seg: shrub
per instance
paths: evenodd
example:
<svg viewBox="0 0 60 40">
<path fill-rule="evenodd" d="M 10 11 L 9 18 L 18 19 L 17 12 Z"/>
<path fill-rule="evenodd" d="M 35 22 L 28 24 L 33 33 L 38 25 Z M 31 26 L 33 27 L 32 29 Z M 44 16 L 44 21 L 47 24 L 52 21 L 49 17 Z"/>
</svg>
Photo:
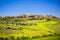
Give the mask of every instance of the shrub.
<svg viewBox="0 0 60 40">
<path fill-rule="evenodd" d="M 36 23 L 33 25 L 38 25 Z"/>
<path fill-rule="evenodd" d="M 21 27 L 19 28 L 17 29 L 19 30 L 23 30 L 23 28 Z"/>
<path fill-rule="evenodd" d="M 49 21 L 51 21 L 51 19 L 49 18 L 46 19 Z"/>
<path fill-rule="evenodd" d="M 9 27 L 5 28 L 8 29 L 12 29 Z"/>
<path fill-rule="evenodd" d="M 4 40 L 4 38 L 2 37 L 0 37 L 0 40 Z"/>
<path fill-rule="evenodd" d="M 16 40 L 21 40 L 21 38 L 19 37 L 17 37 Z"/>
<path fill-rule="evenodd" d="M 10 40 L 15 40 L 15 38 L 16 37 L 12 36 L 11 35 Z"/>
<path fill-rule="evenodd" d="M 47 31 L 51 33 L 53 32 L 51 31 Z"/>
<path fill-rule="evenodd" d="M 47 35 L 42 35 L 42 37 L 47 37 Z"/>
<path fill-rule="evenodd" d="M 60 36 L 60 34 L 55 34 L 55 36 Z"/>
<path fill-rule="evenodd" d="M 30 38 L 28 37 L 23 37 L 25 36 L 21 37 L 22 39 L 23 40 L 28 40 Z"/>
<path fill-rule="evenodd" d="M 41 38 L 41 36 L 34 36 L 31 38 Z"/>
<path fill-rule="evenodd" d="M 2 29 L 1 27 L 0 30 Z"/>
<path fill-rule="evenodd" d="M 53 34 L 48 34 L 48 36 L 53 36 Z"/>
<path fill-rule="evenodd" d="M 5 38 L 5 40 L 11 40 L 9 38 Z"/>
<path fill-rule="evenodd" d="M 56 35 L 55 31 L 54 34 L 55 35 Z"/>
</svg>

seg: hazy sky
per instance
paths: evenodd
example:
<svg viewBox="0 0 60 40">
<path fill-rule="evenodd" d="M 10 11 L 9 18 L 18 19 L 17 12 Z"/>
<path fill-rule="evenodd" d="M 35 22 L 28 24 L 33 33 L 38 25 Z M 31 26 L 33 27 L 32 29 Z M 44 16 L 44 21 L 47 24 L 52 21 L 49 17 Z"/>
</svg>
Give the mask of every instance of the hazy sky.
<svg viewBox="0 0 60 40">
<path fill-rule="evenodd" d="M 0 0 L 0 16 L 14 16 L 12 15 L 16 16 L 14 15 L 25 14 L 39 14 L 52 15 L 59 17 L 60 17 L 60 1 L 58 0 Z"/>
</svg>

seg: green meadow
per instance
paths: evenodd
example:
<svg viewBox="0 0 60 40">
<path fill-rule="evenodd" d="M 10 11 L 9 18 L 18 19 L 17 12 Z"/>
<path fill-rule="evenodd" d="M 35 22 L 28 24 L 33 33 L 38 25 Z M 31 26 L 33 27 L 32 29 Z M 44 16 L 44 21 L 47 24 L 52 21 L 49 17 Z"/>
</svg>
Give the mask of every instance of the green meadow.
<svg viewBox="0 0 60 40">
<path fill-rule="evenodd" d="M 40 19 L 30 19 L 32 20 L 25 18 L 18 18 L 16 19 L 15 17 L 11 17 L 10 19 L 10 17 L 6 17 L 2 18 L 0 16 L 0 40 L 59 40 L 60 38 L 60 23 L 59 19 L 60 21 L 59 17 L 58 19 L 56 18 L 51 18 L 55 20 L 53 20 L 49 19 L 49 20 L 46 18 L 45 17 L 39 20 Z"/>
</svg>

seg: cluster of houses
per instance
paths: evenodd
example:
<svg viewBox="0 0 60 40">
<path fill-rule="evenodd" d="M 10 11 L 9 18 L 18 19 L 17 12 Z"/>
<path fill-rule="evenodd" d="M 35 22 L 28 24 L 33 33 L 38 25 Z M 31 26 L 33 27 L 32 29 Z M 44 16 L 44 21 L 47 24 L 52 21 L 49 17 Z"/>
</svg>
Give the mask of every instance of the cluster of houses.
<svg viewBox="0 0 60 40">
<path fill-rule="evenodd" d="M 5 17 L 0 16 L 0 18 L 21 18 L 32 19 L 42 19 L 47 18 L 51 19 L 55 16 L 49 15 L 32 15 L 22 14 L 24 15 L 14 16 L 3 16 Z"/>
<path fill-rule="evenodd" d="M 39 20 L 44 19 L 51 19 L 55 17 L 56 16 L 48 15 L 32 15 L 22 14 L 24 15 L 14 16 L 17 18 L 23 18 L 35 20 L 35 19 Z"/>
</svg>

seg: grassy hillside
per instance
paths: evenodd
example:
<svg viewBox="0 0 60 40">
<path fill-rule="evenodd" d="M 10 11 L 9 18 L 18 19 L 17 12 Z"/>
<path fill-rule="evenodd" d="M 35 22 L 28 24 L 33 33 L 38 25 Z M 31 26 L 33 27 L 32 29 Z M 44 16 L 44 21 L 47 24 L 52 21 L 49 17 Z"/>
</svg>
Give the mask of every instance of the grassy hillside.
<svg viewBox="0 0 60 40">
<path fill-rule="evenodd" d="M 44 16 L 44 17 L 39 17 L 38 15 L 37 18 L 36 17 L 27 17 L 26 16 L 21 18 L 21 17 L 4 17 L 4 18 L 0 17 L 0 38 L 1 40 L 5 40 L 6 39 L 6 40 L 10 40 L 11 39 L 11 40 L 53 40 L 56 39 L 57 40 L 59 39 L 60 36 L 59 35 L 60 35 L 60 19 L 53 16 L 52 18 L 51 16 L 48 18 Z M 50 39 L 50 38 L 52 38 Z M 12 39 L 11 38 L 12 38 Z"/>
</svg>

